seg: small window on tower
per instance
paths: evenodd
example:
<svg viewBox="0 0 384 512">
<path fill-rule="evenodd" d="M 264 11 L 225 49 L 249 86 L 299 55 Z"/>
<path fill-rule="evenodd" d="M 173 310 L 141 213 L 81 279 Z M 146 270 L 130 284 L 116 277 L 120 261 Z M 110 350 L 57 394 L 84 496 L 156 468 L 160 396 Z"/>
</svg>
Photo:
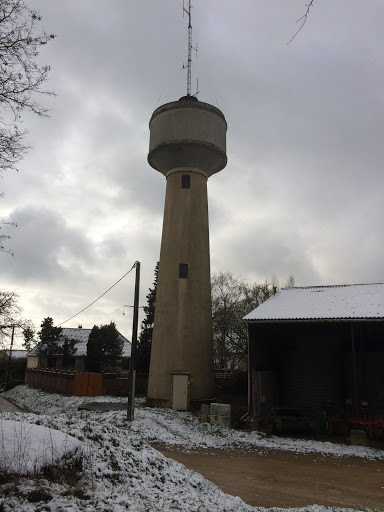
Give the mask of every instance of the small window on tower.
<svg viewBox="0 0 384 512">
<path fill-rule="evenodd" d="M 179 266 L 179 278 L 188 278 L 188 264 L 182 263 L 180 263 Z"/>
<path fill-rule="evenodd" d="M 190 188 L 190 175 L 182 175 L 181 182 L 181 188 Z"/>
</svg>

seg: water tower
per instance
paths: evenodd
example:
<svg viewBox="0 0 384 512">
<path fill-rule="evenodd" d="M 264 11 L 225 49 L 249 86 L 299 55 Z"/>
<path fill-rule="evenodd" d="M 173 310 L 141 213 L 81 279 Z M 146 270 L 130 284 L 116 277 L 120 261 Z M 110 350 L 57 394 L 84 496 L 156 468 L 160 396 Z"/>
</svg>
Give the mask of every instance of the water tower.
<svg viewBox="0 0 384 512">
<path fill-rule="evenodd" d="M 220 171 L 226 166 L 226 121 L 221 111 L 212 105 L 198 101 L 190 92 L 191 23 L 189 22 L 188 79 L 187 95 L 176 101 L 165 104 L 155 110 L 150 121 L 150 139 L 148 161 L 151 166 L 165 176 L 167 181 L 153 335 L 147 399 L 149 405 L 171 407 L 181 410 L 189 408 L 192 400 L 198 402 L 213 398 L 214 388 L 211 306 L 210 263 L 207 182 L 211 175 Z M 190 4 L 188 13 L 190 21 Z"/>
</svg>

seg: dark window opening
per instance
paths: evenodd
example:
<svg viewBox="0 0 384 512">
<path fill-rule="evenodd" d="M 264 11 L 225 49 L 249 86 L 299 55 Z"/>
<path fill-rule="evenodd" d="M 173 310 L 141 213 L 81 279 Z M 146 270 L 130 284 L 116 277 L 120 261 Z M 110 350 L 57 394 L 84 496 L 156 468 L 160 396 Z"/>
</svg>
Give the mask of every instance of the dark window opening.
<svg viewBox="0 0 384 512">
<path fill-rule="evenodd" d="M 190 188 L 190 175 L 182 175 L 181 180 L 181 188 Z"/>
<path fill-rule="evenodd" d="M 56 368 L 57 366 L 57 358 L 52 356 L 48 356 L 47 359 L 47 368 Z"/>
<path fill-rule="evenodd" d="M 188 264 L 182 263 L 180 263 L 179 266 L 179 278 L 188 278 Z"/>
</svg>

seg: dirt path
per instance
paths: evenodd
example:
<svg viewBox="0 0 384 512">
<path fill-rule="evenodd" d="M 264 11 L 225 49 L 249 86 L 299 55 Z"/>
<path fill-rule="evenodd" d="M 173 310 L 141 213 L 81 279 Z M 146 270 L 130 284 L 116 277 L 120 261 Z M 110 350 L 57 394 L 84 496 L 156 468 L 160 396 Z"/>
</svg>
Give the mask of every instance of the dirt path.
<svg viewBox="0 0 384 512">
<path fill-rule="evenodd" d="M 168 457 L 180 462 L 189 468 L 199 473 L 217 485 L 225 492 L 235 496 L 239 496 L 247 503 L 254 506 L 275 507 L 299 507 L 313 504 L 354 508 L 363 507 L 384 511 L 384 461 L 372 461 L 356 458 L 337 458 L 314 455 L 300 455 L 289 452 L 264 452 L 240 453 L 236 451 L 208 450 L 204 452 L 189 454 L 170 450 L 158 445 L 153 446 Z"/>
<path fill-rule="evenodd" d="M 0 396 L 0 412 L 4 411 L 9 412 L 25 412 L 24 410 L 10 402 L 4 398 Z"/>
</svg>

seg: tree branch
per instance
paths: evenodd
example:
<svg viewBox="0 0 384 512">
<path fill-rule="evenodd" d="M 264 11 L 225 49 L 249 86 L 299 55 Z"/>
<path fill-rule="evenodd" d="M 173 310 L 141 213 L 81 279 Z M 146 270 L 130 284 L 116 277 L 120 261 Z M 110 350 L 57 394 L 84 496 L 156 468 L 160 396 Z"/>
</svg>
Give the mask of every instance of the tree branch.
<svg viewBox="0 0 384 512">
<path fill-rule="evenodd" d="M 311 7 L 313 7 L 314 0 L 310 0 L 308 4 L 304 4 L 306 5 L 306 11 L 304 15 L 297 20 L 296 19 L 296 23 L 300 23 L 301 21 L 301 24 L 299 28 L 289 41 L 288 41 L 287 45 L 289 45 L 295 38 L 303 28 L 307 20 Z"/>
</svg>

